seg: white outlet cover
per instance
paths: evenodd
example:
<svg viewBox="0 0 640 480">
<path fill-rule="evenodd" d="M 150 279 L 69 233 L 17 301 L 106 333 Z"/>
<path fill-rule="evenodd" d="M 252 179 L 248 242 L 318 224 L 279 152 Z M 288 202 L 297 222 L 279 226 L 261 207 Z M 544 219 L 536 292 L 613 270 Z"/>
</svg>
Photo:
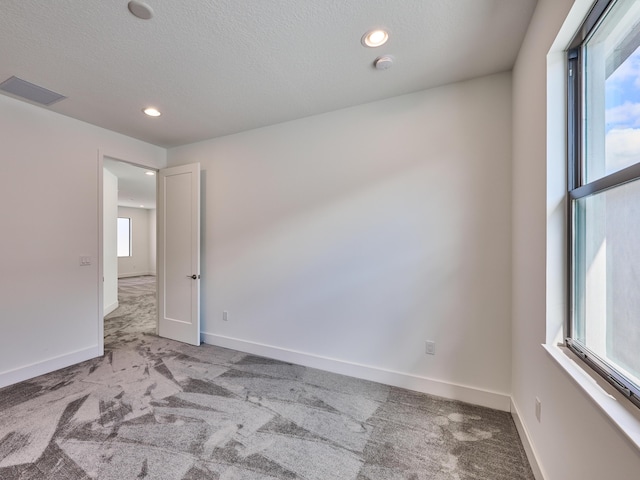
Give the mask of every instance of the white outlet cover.
<svg viewBox="0 0 640 480">
<path fill-rule="evenodd" d="M 426 341 L 426 353 L 431 355 L 435 355 L 435 342 L 431 341 Z"/>
</svg>

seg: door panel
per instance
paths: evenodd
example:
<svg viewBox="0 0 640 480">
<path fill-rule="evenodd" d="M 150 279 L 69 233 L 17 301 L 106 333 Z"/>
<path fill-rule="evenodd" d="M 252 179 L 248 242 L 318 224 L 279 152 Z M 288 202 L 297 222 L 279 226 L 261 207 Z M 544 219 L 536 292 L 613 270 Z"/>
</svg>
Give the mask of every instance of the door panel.
<svg viewBox="0 0 640 480">
<path fill-rule="evenodd" d="M 200 164 L 189 164 L 160 170 L 158 178 L 159 182 L 158 197 L 158 305 L 158 334 L 163 337 L 195 345 L 200 345 L 200 189 Z"/>
</svg>

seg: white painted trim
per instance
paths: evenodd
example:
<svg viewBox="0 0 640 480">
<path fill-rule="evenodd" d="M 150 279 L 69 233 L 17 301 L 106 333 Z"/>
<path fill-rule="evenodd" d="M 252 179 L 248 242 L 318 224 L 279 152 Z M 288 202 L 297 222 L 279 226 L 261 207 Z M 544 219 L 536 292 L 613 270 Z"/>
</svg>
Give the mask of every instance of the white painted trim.
<svg viewBox="0 0 640 480">
<path fill-rule="evenodd" d="M 118 274 L 118 278 L 125 278 L 143 276 L 156 276 L 156 272 L 134 272 L 130 273 L 126 273 Z"/>
<path fill-rule="evenodd" d="M 99 345 L 95 345 L 88 348 L 69 353 L 12 370 L 0 373 L 0 388 L 11 385 L 48 373 L 103 355 Z"/>
<path fill-rule="evenodd" d="M 106 307 L 105 306 L 104 315 L 105 317 L 119 307 L 119 302 L 117 301 Z"/>
<path fill-rule="evenodd" d="M 525 425 L 521 420 L 517 406 L 512 397 L 511 402 L 511 414 L 515 424 L 527 457 L 536 480 L 544 480 L 548 477 L 544 474 L 539 461 L 538 460 L 538 456 L 531 440 L 531 438 Z"/>
<path fill-rule="evenodd" d="M 460 401 L 505 411 L 510 411 L 511 400 L 509 395 L 446 382 L 415 375 L 316 355 L 209 333 L 202 332 L 201 336 L 203 343 L 223 347 L 261 356 L 367 380 Z"/>
<path fill-rule="evenodd" d="M 104 317 L 106 314 L 104 310 L 104 229 L 104 179 L 104 158 L 102 150 L 98 149 L 97 154 L 97 173 L 98 179 L 97 190 L 98 196 L 97 200 L 98 206 L 97 214 L 98 228 L 98 234 L 97 283 L 98 288 L 97 295 L 98 305 L 97 316 L 97 342 L 99 352 L 97 356 L 103 355 L 104 351 Z"/>
</svg>

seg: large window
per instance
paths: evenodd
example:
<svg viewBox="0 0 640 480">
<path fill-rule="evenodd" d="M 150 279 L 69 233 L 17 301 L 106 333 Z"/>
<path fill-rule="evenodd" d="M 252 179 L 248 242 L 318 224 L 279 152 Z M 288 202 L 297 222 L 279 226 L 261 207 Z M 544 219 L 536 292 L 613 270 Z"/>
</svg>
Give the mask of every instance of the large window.
<svg viewBox="0 0 640 480">
<path fill-rule="evenodd" d="M 567 343 L 582 358 L 640 407 L 640 3 L 636 0 L 608 0 L 597 2 L 568 53 L 569 171 L 570 227 L 569 236 L 571 265 L 570 286 L 571 309 Z"/>
<path fill-rule="evenodd" d="M 121 217 L 117 217 L 117 257 L 131 257 L 131 237 L 132 233 L 131 224 L 131 218 Z"/>
</svg>

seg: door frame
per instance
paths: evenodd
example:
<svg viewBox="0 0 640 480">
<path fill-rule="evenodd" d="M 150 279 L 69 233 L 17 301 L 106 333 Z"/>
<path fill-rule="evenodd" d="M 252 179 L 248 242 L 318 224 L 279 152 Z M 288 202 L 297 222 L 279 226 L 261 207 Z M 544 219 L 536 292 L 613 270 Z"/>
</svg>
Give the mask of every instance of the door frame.
<svg viewBox="0 0 640 480">
<path fill-rule="evenodd" d="M 103 226 L 104 216 L 104 200 L 103 181 L 104 157 L 131 165 L 136 167 L 155 172 L 156 188 L 156 216 L 157 218 L 158 190 L 158 173 L 160 169 L 155 166 L 150 166 L 123 159 L 102 150 L 98 148 L 98 176 L 98 243 L 97 276 L 99 288 L 98 289 L 98 337 L 97 342 L 100 355 L 104 355 L 104 267 L 103 263 L 104 249 L 104 230 Z M 156 335 L 158 332 L 158 323 L 159 319 L 156 314 L 155 323 Z M 159 257 L 158 249 L 156 249 L 156 268 L 157 268 Z M 156 218 L 156 241 L 158 237 L 158 223 Z M 158 290 L 159 286 L 156 281 L 156 300 L 158 297 Z"/>
</svg>

